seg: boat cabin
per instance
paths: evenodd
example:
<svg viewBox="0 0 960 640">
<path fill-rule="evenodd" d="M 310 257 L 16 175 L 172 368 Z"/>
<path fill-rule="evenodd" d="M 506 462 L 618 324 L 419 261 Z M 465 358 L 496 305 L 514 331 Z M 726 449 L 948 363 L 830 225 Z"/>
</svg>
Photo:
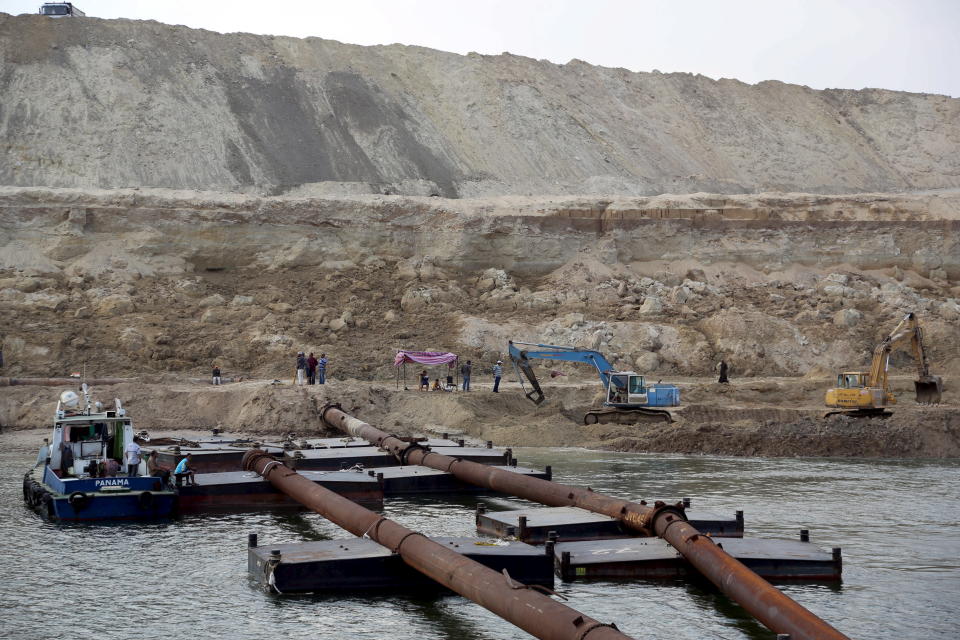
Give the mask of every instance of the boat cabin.
<svg viewBox="0 0 960 640">
<path fill-rule="evenodd" d="M 132 422 L 117 399 L 113 410 L 102 410 L 98 403 L 92 407 L 86 393 L 86 407 L 80 408 L 79 398 L 71 392 L 64 392 L 58 405 L 49 452 L 49 470 L 59 478 L 76 477 L 101 477 L 109 460 L 115 461 L 119 469 L 124 469 L 124 451 L 134 438 Z"/>
</svg>

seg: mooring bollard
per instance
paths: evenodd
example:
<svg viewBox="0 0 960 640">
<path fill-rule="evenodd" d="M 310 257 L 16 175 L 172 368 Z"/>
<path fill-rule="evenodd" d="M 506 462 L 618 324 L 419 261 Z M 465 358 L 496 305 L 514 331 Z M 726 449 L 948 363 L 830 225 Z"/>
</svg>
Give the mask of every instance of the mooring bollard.
<svg viewBox="0 0 960 640">
<path fill-rule="evenodd" d="M 803 542 L 809 542 L 809 530 L 805 529 L 801 529 L 800 532 L 800 541 Z"/>
<path fill-rule="evenodd" d="M 258 533 L 249 533 L 248 536 L 248 548 L 256 548 L 258 545 Z"/>
<path fill-rule="evenodd" d="M 443 432 L 441 435 L 443 440 L 447 440 L 449 439 L 449 435 L 447 432 Z"/>
<path fill-rule="evenodd" d="M 492 449 L 493 444 L 492 441 L 488 440 L 487 442 L 486 440 L 486 448 L 491 449 Z"/>
<path fill-rule="evenodd" d="M 682 503 L 685 509 L 686 508 L 690 508 L 691 504 L 691 498 L 689 497 L 685 497 L 683 498 L 682 499 Z"/>
<path fill-rule="evenodd" d="M 519 529 L 518 538 L 523 541 L 526 536 L 527 530 L 527 516 L 519 516 L 518 521 L 518 531 Z"/>
<path fill-rule="evenodd" d="M 462 439 L 458 439 L 457 442 L 459 447 L 464 447 L 465 445 L 465 440 L 461 438 Z"/>
<path fill-rule="evenodd" d="M 551 481 L 552 479 L 552 465 L 546 465 L 545 470 L 546 480 Z"/>
<path fill-rule="evenodd" d="M 560 564 L 561 568 L 561 576 L 564 580 L 569 577 L 570 573 L 571 555 L 569 551 L 563 551 L 561 555 L 561 560 Z"/>
</svg>

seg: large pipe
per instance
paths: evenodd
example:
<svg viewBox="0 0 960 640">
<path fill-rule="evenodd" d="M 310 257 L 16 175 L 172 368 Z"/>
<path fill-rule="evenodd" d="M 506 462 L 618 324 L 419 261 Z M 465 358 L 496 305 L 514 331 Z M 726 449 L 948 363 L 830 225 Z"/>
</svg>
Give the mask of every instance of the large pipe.
<svg viewBox="0 0 960 640">
<path fill-rule="evenodd" d="M 534 636 L 546 640 L 630 640 L 612 625 L 602 623 L 511 580 L 509 584 L 505 576 L 438 543 L 312 482 L 260 450 L 254 449 L 244 454 L 243 469 L 256 472 L 285 494 L 357 536 L 365 536 L 400 555 L 405 563 L 444 586 L 475 602 Z"/>
<path fill-rule="evenodd" d="M 365 439 L 391 453 L 403 464 L 417 464 L 448 472 L 465 482 L 552 506 L 575 506 L 618 519 L 627 527 L 644 535 L 659 535 L 675 548 L 703 575 L 771 630 L 779 634 L 789 634 L 793 640 L 850 640 L 846 636 L 780 591 L 716 545 L 710 537 L 702 534 L 686 521 L 682 506 L 672 506 L 657 502 L 653 507 L 644 502 L 636 503 L 599 494 L 587 489 L 564 485 L 440 454 L 386 433 L 343 412 L 338 405 L 327 405 L 320 413 L 325 424 L 351 435 Z"/>
<path fill-rule="evenodd" d="M 0 386 L 64 386 L 77 387 L 84 382 L 91 386 L 109 385 L 126 383 L 131 382 L 137 382 L 139 378 L 95 378 L 91 379 L 69 378 L 18 378 L 0 377 Z"/>
</svg>

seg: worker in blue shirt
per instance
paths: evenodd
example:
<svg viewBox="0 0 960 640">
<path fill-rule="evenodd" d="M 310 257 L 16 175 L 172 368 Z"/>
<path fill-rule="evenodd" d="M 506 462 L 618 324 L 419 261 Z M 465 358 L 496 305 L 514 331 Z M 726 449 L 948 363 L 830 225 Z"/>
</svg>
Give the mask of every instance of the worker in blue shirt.
<svg viewBox="0 0 960 640">
<path fill-rule="evenodd" d="M 187 453 L 187 455 L 179 462 L 174 471 L 175 477 L 185 476 L 186 480 L 185 484 L 189 485 L 198 486 L 194 478 L 195 474 L 195 470 L 189 465 L 192 460 L 192 454 Z"/>
</svg>

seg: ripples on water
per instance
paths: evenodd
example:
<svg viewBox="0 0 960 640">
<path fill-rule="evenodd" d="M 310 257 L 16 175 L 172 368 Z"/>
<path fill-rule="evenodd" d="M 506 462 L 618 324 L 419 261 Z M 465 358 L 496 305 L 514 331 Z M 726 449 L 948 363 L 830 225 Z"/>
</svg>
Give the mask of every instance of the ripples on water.
<svg viewBox="0 0 960 640">
<path fill-rule="evenodd" d="M 246 535 L 257 531 L 262 544 L 347 537 L 342 531 L 313 513 L 272 513 L 190 517 L 164 524 L 62 527 L 44 522 L 21 504 L 21 476 L 36 456 L 34 448 L 5 446 L 0 435 L 0 534 L 6 545 L 0 560 L 0 601 L 9 610 L 0 619 L 0 637 L 152 637 L 320 638 L 414 640 L 478 638 L 507 640 L 525 635 L 475 604 L 456 596 L 386 597 L 276 596 L 257 589 L 246 574 Z M 515 452 L 522 464 L 541 467 L 552 463 L 557 481 L 591 486 L 595 490 L 635 499 L 693 497 L 693 508 L 728 514 L 744 509 L 748 536 L 793 538 L 805 527 L 818 547 L 843 547 L 843 586 L 784 585 L 785 592 L 854 638 L 955 638 L 960 617 L 960 463 L 953 461 L 880 461 L 757 459 L 621 454 L 564 449 L 522 449 Z M 616 622 L 623 631 L 638 638 L 702 639 L 771 638 L 771 634 L 723 596 L 689 583 L 558 583 L 557 590 L 570 598 L 569 605 L 600 620 Z M 461 496 L 450 499 L 388 500 L 385 514 L 412 528 L 441 535 L 474 535 L 473 512 L 478 497 Z M 491 510 L 528 504 L 515 498 L 481 497 Z"/>
</svg>

